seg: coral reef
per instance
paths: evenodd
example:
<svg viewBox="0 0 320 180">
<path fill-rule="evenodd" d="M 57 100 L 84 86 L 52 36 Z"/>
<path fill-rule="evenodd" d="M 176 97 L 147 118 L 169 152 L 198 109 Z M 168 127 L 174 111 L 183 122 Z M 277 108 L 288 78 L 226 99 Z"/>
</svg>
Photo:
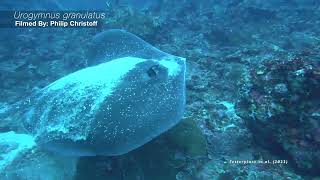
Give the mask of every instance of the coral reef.
<svg viewBox="0 0 320 180">
<path fill-rule="evenodd" d="M 319 128 L 320 126 L 318 113 L 320 106 L 319 100 L 320 96 L 320 77 L 318 73 L 320 65 L 319 62 L 304 56 L 298 56 L 293 58 L 275 62 L 266 62 L 262 64 L 257 68 L 251 68 L 250 80 L 251 86 L 248 92 L 243 94 L 237 105 L 239 115 L 246 123 L 248 127 L 253 133 L 256 139 L 257 143 L 262 145 L 278 155 L 283 156 L 289 159 L 294 169 L 298 172 L 308 175 L 314 174 L 319 175 L 318 166 L 320 163 L 319 154 L 320 156 L 319 145 Z"/>
<path fill-rule="evenodd" d="M 319 178 L 320 109 L 319 98 L 320 67 L 319 63 L 320 31 L 320 3 L 315 0 L 272 0 L 268 1 L 256 0 L 241 0 L 173 1 L 163 0 L 159 3 L 140 9 L 132 5 L 111 5 L 107 10 L 107 18 L 104 26 L 99 29 L 72 29 L 67 30 L 49 29 L 44 33 L 39 29 L 15 31 L 16 36 L 5 36 L 0 38 L 7 44 L 0 44 L 0 102 L 7 102 L 0 109 L 8 107 L 12 103 L 65 75 L 88 66 L 87 42 L 96 34 L 110 28 L 121 28 L 138 35 L 154 46 L 168 53 L 187 58 L 187 105 L 184 117 L 190 122 L 180 125 L 188 131 L 173 129 L 153 141 L 126 155 L 118 157 L 99 157 L 81 158 L 78 163 L 76 179 L 86 179 L 93 177 L 102 179 L 106 176 L 115 179 L 141 179 L 149 177 L 169 180 L 174 179 L 185 180 L 230 179 L 306 179 Z M 242 160 L 280 160 L 287 160 L 288 164 L 236 164 L 229 161 Z"/>
</svg>

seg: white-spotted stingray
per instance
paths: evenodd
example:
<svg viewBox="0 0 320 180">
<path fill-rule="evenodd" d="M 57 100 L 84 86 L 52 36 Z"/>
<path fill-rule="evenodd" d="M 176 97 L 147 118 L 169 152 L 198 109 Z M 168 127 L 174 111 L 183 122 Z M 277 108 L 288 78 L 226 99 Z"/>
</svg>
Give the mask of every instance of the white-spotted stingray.
<svg viewBox="0 0 320 180">
<path fill-rule="evenodd" d="M 185 59 L 165 53 L 152 46 L 136 36 L 123 30 L 109 30 L 96 36 L 92 42 L 94 60 L 90 62 L 90 66 L 65 76 L 59 79 L 42 89 L 24 102 L 22 106 L 26 107 L 22 114 L 23 125 L 29 134 L 33 135 L 38 145 L 43 148 L 60 154 L 76 156 L 84 156 L 105 155 L 110 156 L 124 154 L 146 143 L 172 127 L 180 121 L 183 115 L 185 103 Z"/>
</svg>

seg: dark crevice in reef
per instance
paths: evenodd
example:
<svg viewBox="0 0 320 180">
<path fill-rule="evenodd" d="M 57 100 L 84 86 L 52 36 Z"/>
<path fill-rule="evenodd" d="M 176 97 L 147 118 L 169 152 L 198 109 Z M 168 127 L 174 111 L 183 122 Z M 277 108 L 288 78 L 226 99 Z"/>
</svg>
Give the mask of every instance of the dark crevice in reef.
<svg viewBox="0 0 320 180">
<path fill-rule="evenodd" d="M 300 168 L 292 156 L 289 152 L 285 150 L 281 143 L 277 142 L 276 137 L 272 134 L 275 132 L 273 132 L 268 129 L 266 129 L 264 125 L 254 121 L 253 119 L 247 121 L 246 125 L 250 131 L 253 135 L 254 142 L 256 145 L 268 150 L 276 157 L 278 157 L 278 159 L 284 160 L 288 160 L 289 165 L 296 173 L 309 177 L 315 176 L 319 176 L 320 174 L 318 167 L 316 167 L 309 169 Z"/>
</svg>

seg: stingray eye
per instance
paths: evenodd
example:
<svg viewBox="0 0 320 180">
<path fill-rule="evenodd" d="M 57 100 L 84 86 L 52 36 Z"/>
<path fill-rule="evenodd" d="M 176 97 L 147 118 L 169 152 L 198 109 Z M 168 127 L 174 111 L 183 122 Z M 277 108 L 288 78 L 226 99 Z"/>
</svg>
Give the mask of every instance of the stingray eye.
<svg viewBox="0 0 320 180">
<path fill-rule="evenodd" d="M 159 68 L 160 69 L 159 65 L 153 65 L 155 66 L 151 66 L 147 71 L 148 76 L 151 78 L 152 78 L 156 77 L 159 72 Z"/>
</svg>

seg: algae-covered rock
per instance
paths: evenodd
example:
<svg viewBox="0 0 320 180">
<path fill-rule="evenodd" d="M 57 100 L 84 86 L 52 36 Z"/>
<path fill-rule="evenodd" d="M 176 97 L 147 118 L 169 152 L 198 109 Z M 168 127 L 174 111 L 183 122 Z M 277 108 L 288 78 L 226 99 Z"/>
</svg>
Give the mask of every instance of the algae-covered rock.
<svg viewBox="0 0 320 180">
<path fill-rule="evenodd" d="M 125 155 L 114 157 L 91 157 L 81 158 L 78 165 L 78 173 L 76 179 L 81 180 L 92 178 L 97 180 L 104 179 L 117 180 L 121 177 L 127 180 L 147 179 L 158 180 L 175 180 L 178 173 L 187 167 L 192 168 L 198 168 L 202 163 L 201 158 L 197 159 L 200 156 L 206 156 L 206 141 L 200 130 L 197 126 L 196 122 L 191 119 L 185 119 L 173 128 L 149 143 Z"/>
<path fill-rule="evenodd" d="M 205 137 L 199 128 L 194 120 L 188 118 L 184 120 L 180 123 L 174 128 L 167 132 L 165 135 L 169 143 L 173 144 L 175 146 L 180 150 L 184 151 L 186 155 L 193 157 L 198 156 L 205 156 L 207 152 L 206 145 L 206 141 Z"/>
</svg>

